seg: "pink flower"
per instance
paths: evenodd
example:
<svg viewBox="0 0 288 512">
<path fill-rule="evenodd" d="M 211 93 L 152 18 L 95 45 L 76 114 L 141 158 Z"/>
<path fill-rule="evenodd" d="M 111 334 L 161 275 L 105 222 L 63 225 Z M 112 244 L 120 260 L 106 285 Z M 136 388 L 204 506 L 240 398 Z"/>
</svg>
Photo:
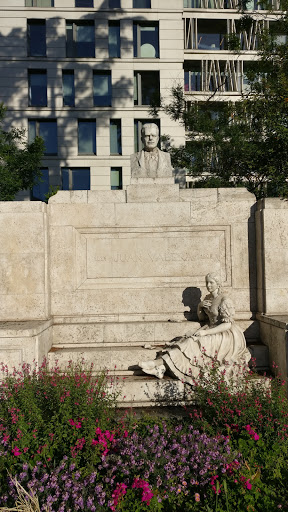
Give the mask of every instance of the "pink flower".
<svg viewBox="0 0 288 512">
<path fill-rule="evenodd" d="M 200 497 L 199 493 L 195 493 L 195 501 L 198 502 L 200 501 Z"/>
<path fill-rule="evenodd" d="M 82 425 L 80 421 L 78 423 L 73 420 L 74 419 L 69 419 L 69 422 L 71 426 L 76 426 L 74 427 L 78 429 L 82 427 Z"/>
<path fill-rule="evenodd" d="M 12 452 L 14 456 L 18 456 L 21 455 L 22 452 L 21 452 L 17 446 L 16 445 L 13 449 L 12 447 Z"/>
</svg>

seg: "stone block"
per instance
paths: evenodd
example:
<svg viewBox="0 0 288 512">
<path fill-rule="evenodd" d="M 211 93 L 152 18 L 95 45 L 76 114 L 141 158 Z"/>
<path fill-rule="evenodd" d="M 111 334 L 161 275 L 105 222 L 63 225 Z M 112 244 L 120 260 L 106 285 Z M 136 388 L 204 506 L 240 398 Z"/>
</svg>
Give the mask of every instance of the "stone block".
<svg viewBox="0 0 288 512">
<path fill-rule="evenodd" d="M 127 187 L 127 203 L 135 203 L 168 202 L 175 202 L 179 201 L 179 186 L 174 184 L 172 185 L 159 185 L 155 183 L 150 185 L 131 185 Z"/>
</svg>

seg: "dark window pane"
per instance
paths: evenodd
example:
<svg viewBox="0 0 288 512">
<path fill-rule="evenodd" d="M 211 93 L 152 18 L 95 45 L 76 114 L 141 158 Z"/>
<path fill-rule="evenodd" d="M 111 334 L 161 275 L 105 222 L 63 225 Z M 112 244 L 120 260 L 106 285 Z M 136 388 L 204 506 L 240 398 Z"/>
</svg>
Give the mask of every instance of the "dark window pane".
<svg viewBox="0 0 288 512">
<path fill-rule="evenodd" d="M 66 22 L 66 51 L 67 57 L 95 57 L 95 38 L 94 23 L 80 23 Z"/>
<path fill-rule="evenodd" d="M 67 168 L 62 168 L 62 189 L 65 190 L 69 190 L 69 169 Z"/>
<path fill-rule="evenodd" d="M 47 76 L 46 72 L 41 71 L 29 71 L 29 106 L 47 106 Z"/>
<path fill-rule="evenodd" d="M 121 135 L 121 120 L 119 119 L 111 119 L 110 122 L 110 153 L 113 154 L 122 154 Z"/>
<path fill-rule="evenodd" d="M 133 0 L 133 8 L 151 8 L 151 0 Z"/>
<path fill-rule="evenodd" d="M 44 154 L 47 155 L 57 155 L 57 120 L 48 120 L 44 121 L 40 120 L 35 120 L 31 119 L 33 120 L 28 120 L 28 142 L 30 143 L 34 140 L 37 135 L 43 138 L 45 147 Z"/>
<path fill-rule="evenodd" d="M 72 190 L 90 190 L 90 169 L 73 169 L 72 172 Z"/>
<path fill-rule="evenodd" d="M 94 106 L 111 106 L 111 72 L 94 72 L 93 77 L 93 88 Z"/>
<path fill-rule="evenodd" d="M 74 71 L 72 70 L 65 70 L 67 71 L 63 71 L 62 77 L 63 83 L 63 105 L 66 106 L 74 106 L 75 104 L 75 99 L 74 78 Z"/>
<path fill-rule="evenodd" d="M 197 47 L 198 49 L 213 50 L 225 50 L 225 35 L 227 32 L 227 24 L 225 20 L 204 20 L 198 19 L 198 32 Z"/>
<path fill-rule="evenodd" d="M 32 199 L 35 200 L 45 201 L 46 199 L 45 195 L 46 196 L 49 192 L 49 169 L 47 168 L 42 168 L 41 171 L 42 172 L 42 176 L 37 184 L 33 186 L 32 193 Z"/>
<path fill-rule="evenodd" d="M 29 56 L 46 56 L 46 25 L 44 20 L 34 21 L 28 19 L 28 52 Z"/>
<path fill-rule="evenodd" d="M 120 167 L 112 167 L 111 170 L 110 174 L 111 190 L 123 189 L 122 188 L 122 168 Z"/>
<path fill-rule="evenodd" d="M 90 168 L 61 168 L 62 176 L 62 190 L 90 190 Z"/>
<path fill-rule="evenodd" d="M 159 105 L 160 99 L 160 91 L 159 72 L 152 72 L 147 71 L 147 72 L 135 72 L 134 88 L 135 86 L 134 95 L 134 105 Z"/>
<path fill-rule="evenodd" d="M 109 34 L 108 38 L 109 52 L 109 57 L 112 58 L 119 58 L 120 56 L 120 22 L 109 22 Z"/>
<path fill-rule="evenodd" d="M 75 7 L 86 7 L 90 8 L 88 7 L 93 7 L 93 0 L 75 0 Z"/>
<path fill-rule="evenodd" d="M 120 8 L 121 6 L 121 1 L 119 0 L 109 0 L 109 8 Z"/>
<path fill-rule="evenodd" d="M 57 147 L 57 125 L 56 121 L 39 121 L 39 136 L 41 136 L 44 140 L 45 147 L 45 151 L 44 154 L 47 155 L 56 155 L 58 150 Z"/>
<path fill-rule="evenodd" d="M 94 25 L 80 25 L 80 24 L 76 26 L 76 39 L 77 43 L 76 50 L 76 57 L 95 57 L 95 44 Z"/>
<path fill-rule="evenodd" d="M 96 120 L 86 120 L 80 121 L 79 119 L 78 126 L 78 154 L 96 154 Z"/>
</svg>

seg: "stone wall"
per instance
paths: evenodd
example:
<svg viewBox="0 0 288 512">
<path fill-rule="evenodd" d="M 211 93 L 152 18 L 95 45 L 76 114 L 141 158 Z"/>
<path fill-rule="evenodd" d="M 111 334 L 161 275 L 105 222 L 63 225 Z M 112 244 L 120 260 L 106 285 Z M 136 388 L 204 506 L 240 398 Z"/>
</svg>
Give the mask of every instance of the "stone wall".
<svg viewBox="0 0 288 512">
<path fill-rule="evenodd" d="M 25 203 L 11 202 L 0 203 L 0 356 L 12 364 L 26 360 L 40 360 L 50 349 L 53 344 L 102 343 L 124 343 L 123 333 L 137 332 L 137 322 L 140 327 L 138 342 L 133 333 L 133 343 L 140 347 L 147 341 L 163 343 L 162 337 L 155 334 L 161 329 L 169 338 L 168 322 L 178 322 L 176 331 L 182 334 L 188 330 L 187 320 L 194 324 L 196 319 L 196 306 L 205 291 L 204 277 L 210 270 L 220 272 L 224 286 L 235 304 L 237 321 L 243 329 L 248 340 L 257 339 L 259 322 L 264 342 L 269 346 L 267 319 L 271 313 L 284 315 L 288 308 L 287 256 L 288 240 L 287 229 L 288 203 L 278 200 L 265 200 L 258 203 L 255 226 L 255 199 L 244 189 L 181 189 L 176 185 L 155 185 L 143 186 L 130 185 L 126 191 L 91 191 L 59 192 L 49 200 L 49 204 L 30 202 Z M 286 355 L 286 345 L 283 340 L 282 360 Z M 96 337 L 100 328 L 103 332 L 103 340 Z"/>
</svg>

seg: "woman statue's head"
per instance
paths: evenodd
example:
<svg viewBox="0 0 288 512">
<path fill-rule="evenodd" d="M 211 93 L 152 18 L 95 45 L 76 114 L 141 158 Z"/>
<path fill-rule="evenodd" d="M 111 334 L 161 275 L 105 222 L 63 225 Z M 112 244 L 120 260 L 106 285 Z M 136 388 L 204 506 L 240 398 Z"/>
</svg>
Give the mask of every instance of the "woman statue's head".
<svg viewBox="0 0 288 512">
<path fill-rule="evenodd" d="M 209 281 L 215 282 L 217 286 L 218 290 L 219 294 L 220 293 L 222 289 L 222 285 L 220 276 L 216 273 L 210 272 L 212 273 L 209 273 L 205 276 L 206 286 Z"/>
</svg>

